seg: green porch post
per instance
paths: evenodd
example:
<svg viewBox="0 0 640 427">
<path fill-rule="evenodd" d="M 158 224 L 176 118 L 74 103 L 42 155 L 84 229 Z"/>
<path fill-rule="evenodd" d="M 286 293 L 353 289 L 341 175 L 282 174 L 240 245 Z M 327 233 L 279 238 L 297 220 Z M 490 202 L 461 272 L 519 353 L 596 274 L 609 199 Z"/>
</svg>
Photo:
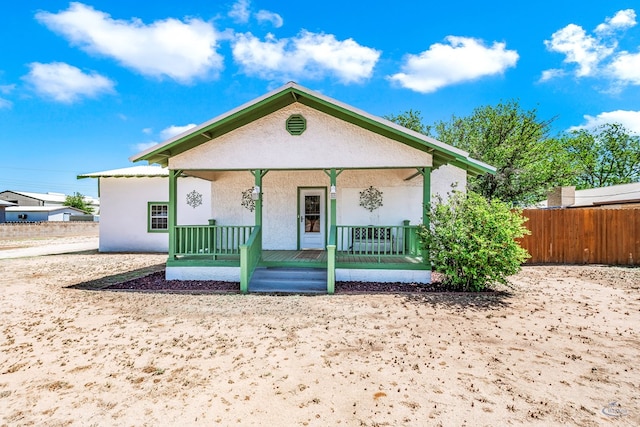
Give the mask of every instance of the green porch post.
<svg viewBox="0 0 640 427">
<path fill-rule="evenodd" d="M 255 217 L 255 226 L 262 226 L 262 178 L 267 174 L 268 170 L 256 169 L 258 170 L 250 171 L 254 176 L 255 180 L 255 188 L 259 189 L 258 193 L 258 197 L 255 201 L 254 207 Z"/>
<path fill-rule="evenodd" d="M 177 180 L 182 171 L 180 170 L 169 170 L 169 194 L 168 217 L 169 245 L 169 260 L 173 260 L 175 258 L 176 240 L 177 211 Z"/>
<path fill-rule="evenodd" d="M 431 177 L 432 167 L 424 167 L 417 170 L 422 174 L 423 178 L 423 213 L 422 222 L 425 227 L 428 228 L 430 227 L 430 223 L 429 214 L 431 202 Z M 428 265 L 430 265 L 429 258 L 429 253 L 428 249 L 424 249 L 422 254 L 424 262 Z"/>
</svg>

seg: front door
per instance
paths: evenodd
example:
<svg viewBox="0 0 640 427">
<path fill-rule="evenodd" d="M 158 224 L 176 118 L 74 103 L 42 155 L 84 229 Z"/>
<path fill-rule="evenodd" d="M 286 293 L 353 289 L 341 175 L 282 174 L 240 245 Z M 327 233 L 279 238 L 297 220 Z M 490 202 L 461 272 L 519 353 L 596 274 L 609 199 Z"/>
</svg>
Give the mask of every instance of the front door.
<svg viewBox="0 0 640 427">
<path fill-rule="evenodd" d="M 299 249 L 324 249 L 325 245 L 326 214 L 325 207 L 325 201 L 326 189 L 322 188 L 299 188 L 299 212 L 298 216 L 299 240 Z"/>
</svg>

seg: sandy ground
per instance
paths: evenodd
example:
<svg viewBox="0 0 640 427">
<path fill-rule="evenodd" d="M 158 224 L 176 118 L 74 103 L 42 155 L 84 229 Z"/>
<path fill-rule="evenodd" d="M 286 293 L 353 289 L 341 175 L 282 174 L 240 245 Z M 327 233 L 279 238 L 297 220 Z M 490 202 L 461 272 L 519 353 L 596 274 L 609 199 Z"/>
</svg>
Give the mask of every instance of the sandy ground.
<svg viewBox="0 0 640 427">
<path fill-rule="evenodd" d="M 514 287 L 508 295 L 480 294 L 286 296 L 198 295 L 96 291 L 82 288 L 109 283 L 160 267 L 165 255 L 98 254 L 97 252 L 0 260 L 0 425 L 97 426 L 221 425 L 226 426 L 472 426 L 519 425 L 640 426 L 640 269 L 597 267 L 527 267 L 513 279 Z"/>
</svg>

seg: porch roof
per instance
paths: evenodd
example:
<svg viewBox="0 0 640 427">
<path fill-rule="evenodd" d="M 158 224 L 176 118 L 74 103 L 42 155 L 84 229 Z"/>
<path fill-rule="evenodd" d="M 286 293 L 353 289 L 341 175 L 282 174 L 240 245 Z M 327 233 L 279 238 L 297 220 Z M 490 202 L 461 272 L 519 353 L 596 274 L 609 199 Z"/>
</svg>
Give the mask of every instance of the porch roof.
<svg viewBox="0 0 640 427">
<path fill-rule="evenodd" d="M 169 158 L 191 149 L 270 114 L 295 102 L 299 102 L 307 106 L 419 150 L 431 153 L 433 160 L 433 167 L 449 164 L 465 169 L 471 175 L 495 172 L 495 168 L 478 160 L 469 157 L 469 153 L 409 129 L 385 119 L 373 115 L 291 82 L 275 90 L 197 126 L 131 157 L 130 160 L 135 162 L 144 160 L 167 167 Z"/>
</svg>

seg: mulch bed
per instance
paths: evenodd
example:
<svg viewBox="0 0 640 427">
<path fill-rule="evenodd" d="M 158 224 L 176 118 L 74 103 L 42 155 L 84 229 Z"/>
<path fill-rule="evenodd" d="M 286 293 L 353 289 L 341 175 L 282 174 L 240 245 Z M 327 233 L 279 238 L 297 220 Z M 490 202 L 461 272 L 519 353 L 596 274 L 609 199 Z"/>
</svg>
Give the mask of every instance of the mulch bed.
<svg viewBox="0 0 640 427">
<path fill-rule="evenodd" d="M 104 288 L 110 290 L 181 292 L 208 293 L 239 293 L 239 282 L 196 280 L 165 280 L 165 271 L 161 270 L 148 275 L 118 283 Z M 457 290 L 451 289 L 439 282 L 435 281 L 430 284 L 393 283 L 346 281 L 336 282 L 336 293 L 414 293 L 437 292 L 457 292 Z M 493 292 L 489 288 L 486 292 Z"/>
</svg>

